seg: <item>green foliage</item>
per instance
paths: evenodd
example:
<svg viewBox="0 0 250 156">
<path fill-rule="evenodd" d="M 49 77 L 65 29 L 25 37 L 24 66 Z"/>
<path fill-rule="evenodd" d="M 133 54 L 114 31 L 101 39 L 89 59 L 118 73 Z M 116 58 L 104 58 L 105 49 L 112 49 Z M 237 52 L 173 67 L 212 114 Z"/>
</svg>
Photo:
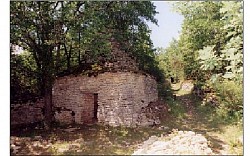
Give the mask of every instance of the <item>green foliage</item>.
<svg viewBox="0 0 250 156">
<path fill-rule="evenodd" d="M 167 81 L 159 83 L 158 82 L 158 87 L 157 85 L 158 89 L 158 96 L 165 100 L 170 100 L 172 96 L 172 92 L 170 83 Z"/>
<path fill-rule="evenodd" d="M 95 63 L 100 63 L 104 58 L 109 60 L 110 44 L 109 42 L 111 37 L 118 41 L 126 51 L 136 58 L 140 65 L 140 70 L 149 71 L 151 67 L 157 67 L 156 63 L 154 60 L 154 50 L 152 47 L 152 42 L 149 35 L 150 31 L 146 23 L 146 20 L 157 24 L 157 20 L 153 17 L 156 14 L 155 7 L 152 2 L 68 2 L 11 2 L 11 42 L 27 49 L 37 55 L 39 59 L 38 63 L 42 66 L 47 67 L 49 62 L 55 65 L 51 64 L 48 70 L 54 72 L 54 66 L 56 66 L 57 73 L 62 70 L 69 69 L 73 66 L 88 62 Z M 39 46 L 44 45 L 53 49 L 53 56 L 45 56 L 46 52 L 39 52 Z M 44 42 L 41 34 L 49 34 Z M 30 30 L 33 34 L 29 36 L 26 35 L 26 30 Z M 23 21 L 18 20 L 19 16 L 26 19 Z M 41 22 L 42 18 L 48 22 L 46 23 Z M 34 43 L 33 40 L 38 40 L 38 43 Z M 20 40 L 19 36 L 22 36 L 22 40 Z M 48 8 L 48 12 L 44 10 Z M 50 51 L 46 53 L 50 55 Z M 41 27 L 38 25 L 45 25 Z"/>
<path fill-rule="evenodd" d="M 159 68 L 163 70 L 166 78 L 174 77 L 176 79 L 183 79 L 184 77 L 184 64 L 183 55 L 180 50 L 177 40 L 173 40 L 170 44 L 170 46 L 166 49 L 158 49 L 158 54 L 157 58 L 159 62 Z"/>
<path fill-rule="evenodd" d="M 178 2 L 174 4 L 174 9 L 185 17 L 184 22 L 182 26 L 182 30 L 179 41 L 179 49 L 183 54 L 184 66 L 185 78 L 198 79 L 204 76 L 205 72 L 199 72 L 200 68 L 200 64 L 197 60 L 198 56 L 198 51 L 204 47 L 212 44 L 216 44 L 215 48 L 219 47 L 219 44 L 223 34 L 219 33 L 221 28 L 220 15 L 219 11 L 221 4 L 220 2 Z"/>
<path fill-rule="evenodd" d="M 215 45 L 207 47 L 199 51 L 199 58 L 202 70 L 210 70 L 214 74 L 220 74 L 223 78 L 228 79 L 233 79 L 239 75 L 243 74 L 243 40 L 242 36 L 243 32 L 242 26 L 243 22 L 242 13 L 242 2 L 223 2 L 220 12 L 222 15 L 221 19 L 224 26 L 221 28 L 222 32 L 227 32 L 225 35 L 225 40 L 223 44 L 220 49 L 214 49 Z M 217 70 L 214 70 L 216 66 Z"/>
<path fill-rule="evenodd" d="M 21 55 L 11 54 L 11 58 L 10 65 L 11 69 L 10 90 L 11 90 L 10 99 L 11 103 L 15 103 L 21 101 L 33 100 L 33 99 L 38 97 L 39 95 L 39 85 L 37 80 L 38 78 L 38 74 L 36 71 L 36 64 L 33 57 L 26 51 L 24 51 Z"/>
<path fill-rule="evenodd" d="M 219 82 L 219 81 L 214 84 L 214 87 L 216 91 L 218 99 L 219 99 L 219 107 L 218 111 L 219 115 L 220 115 L 226 118 L 233 119 L 241 120 L 243 116 L 243 87 L 242 83 L 228 80 L 224 80 L 223 82 Z"/>
<path fill-rule="evenodd" d="M 219 62 L 220 60 L 216 58 L 215 52 L 213 50 L 215 46 L 210 46 L 206 47 L 202 50 L 199 51 L 199 55 L 198 59 L 202 60 L 199 62 L 203 65 L 200 68 L 204 70 L 211 70 L 209 71 L 215 70 L 216 66 L 217 68 L 218 66 L 220 62 Z"/>
<path fill-rule="evenodd" d="M 242 97 L 243 90 L 242 86 L 243 72 L 243 11 L 242 2 L 218 2 L 204 1 L 202 2 L 180 2 L 174 3 L 174 10 L 182 14 L 185 18 L 182 27 L 182 31 L 178 42 L 179 48 L 183 55 L 185 78 L 191 78 L 196 80 L 196 91 L 200 92 L 204 101 L 208 101 L 214 103 L 218 103 L 215 106 L 219 105 L 219 108 L 214 107 L 220 115 L 224 113 L 224 117 L 242 119 L 242 108 L 243 104 Z"/>
</svg>

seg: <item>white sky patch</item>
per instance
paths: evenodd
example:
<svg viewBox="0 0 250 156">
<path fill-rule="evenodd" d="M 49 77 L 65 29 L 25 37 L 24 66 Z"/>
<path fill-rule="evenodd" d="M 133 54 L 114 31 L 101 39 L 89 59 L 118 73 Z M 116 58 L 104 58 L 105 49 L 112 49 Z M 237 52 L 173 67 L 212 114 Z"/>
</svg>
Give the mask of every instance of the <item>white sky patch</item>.
<svg viewBox="0 0 250 156">
<path fill-rule="evenodd" d="M 23 48 L 17 45 L 13 46 L 13 53 L 16 54 L 20 54 L 24 51 Z"/>
<path fill-rule="evenodd" d="M 165 1 L 153 1 L 153 2 L 156 7 L 156 11 L 159 12 L 155 17 L 158 21 L 158 26 L 155 25 L 150 22 L 148 22 L 148 25 L 151 30 L 152 30 L 151 34 L 151 38 L 153 42 L 155 48 L 159 47 L 163 47 L 164 48 L 168 47 L 173 38 L 178 39 L 181 31 L 181 26 L 184 19 L 185 18 L 181 15 L 172 11 L 172 6 L 169 2 Z"/>
</svg>

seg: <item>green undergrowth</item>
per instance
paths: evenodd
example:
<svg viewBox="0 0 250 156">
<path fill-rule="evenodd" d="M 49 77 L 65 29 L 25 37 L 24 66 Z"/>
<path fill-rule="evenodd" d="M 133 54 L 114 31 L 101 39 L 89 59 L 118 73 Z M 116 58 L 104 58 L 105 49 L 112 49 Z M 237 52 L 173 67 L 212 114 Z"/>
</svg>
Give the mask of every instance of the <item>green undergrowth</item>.
<svg viewBox="0 0 250 156">
<path fill-rule="evenodd" d="M 174 99 L 166 101 L 168 102 L 168 106 L 170 107 L 169 111 L 171 115 L 175 117 L 180 119 L 184 117 L 185 115 L 185 111 L 186 113 L 185 109 L 182 105 L 179 100 L 172 100 Z"/>
<path fill-rule="evenodd" d="M 173 91 L 176 97 L 168 100 L 166 102 L 170 108 L 168 119 L 163 120 L 162 124 L 169 127 L 169 129 L 173 129 L 193 131 L 197 133 L 202 134 L 208 139 L 209 145 L 216 154 L 220 154 L 221 150 L 226 150 L 228 154 L 236 154 L 240 155 L 243 154 L 243 145 L 239 142 L 238 138 L 243 135 L 243 128 L 242 123 L 237 120 L 226 117 L 221 116 L 217 109 L 208 105 L 202 105 L 202 100 L 190 92 L 182 91 L 179 84 L 173 84 Z M 187 109 L 186 103 L 190 103 L 188 104 L 193 106 Z M 192 109 L 192 114 L 188 113 Z"/>
</svg>

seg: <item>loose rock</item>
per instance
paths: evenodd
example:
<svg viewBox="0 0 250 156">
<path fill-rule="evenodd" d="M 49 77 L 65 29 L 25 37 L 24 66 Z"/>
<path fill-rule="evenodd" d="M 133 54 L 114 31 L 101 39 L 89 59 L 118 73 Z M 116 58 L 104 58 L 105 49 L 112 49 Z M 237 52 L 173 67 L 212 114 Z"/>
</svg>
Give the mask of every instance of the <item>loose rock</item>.
<svg viewBox="0 0 250 156">
<path fill-rule="evenodd" d="M 140 155 L 149 154 L 153 155 L 158 154 L 164 155 L 169 154 L 178 154 L 176 155 L 185 154 L 192 155 L 196 154 L 201 155 L 209 155 L 214 154 L 211 149 L 208 146 L 207 140 L 204 136 L 193 133 L 195 132 L 189 131 L 176 131 L 164 137 L 160 137 L 152 136 L 139 147 L 132 155 Z"/>
</svg>

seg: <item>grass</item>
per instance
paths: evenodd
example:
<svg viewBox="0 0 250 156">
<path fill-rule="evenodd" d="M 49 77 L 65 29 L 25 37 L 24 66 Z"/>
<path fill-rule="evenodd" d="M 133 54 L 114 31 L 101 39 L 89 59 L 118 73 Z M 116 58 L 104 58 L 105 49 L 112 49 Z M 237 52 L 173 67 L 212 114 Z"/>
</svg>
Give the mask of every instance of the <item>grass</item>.
<svg viewBox="0 0 250 156">
<path fill-rule="evenodd" d="M 170 100 L 169 99 L 168 104 L 170 108 L 169 112 L 175 117 L 181 119 L 185 117 L 185 112 L 186 112 L 184 107 L 182 105 L 179 100 Z M 167 124 L 166 122 L 165 124 Z"/>
</svg>

